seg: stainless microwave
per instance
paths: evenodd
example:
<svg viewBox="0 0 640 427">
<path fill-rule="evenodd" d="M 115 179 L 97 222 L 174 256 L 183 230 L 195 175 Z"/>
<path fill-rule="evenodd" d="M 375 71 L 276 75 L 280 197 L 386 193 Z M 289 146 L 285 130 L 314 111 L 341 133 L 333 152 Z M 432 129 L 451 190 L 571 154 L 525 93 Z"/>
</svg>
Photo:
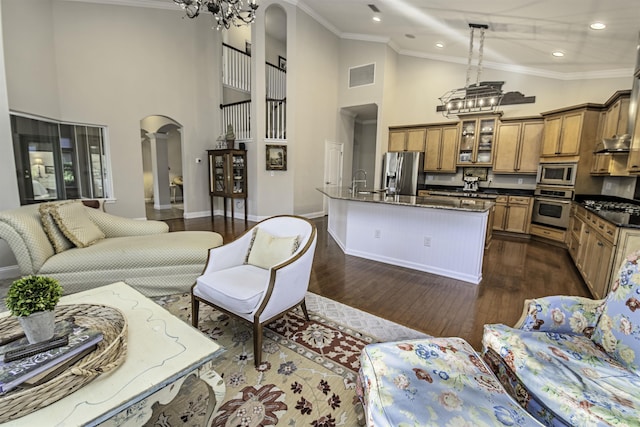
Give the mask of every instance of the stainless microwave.
<svg viewBox="0 0 640 427">
<path fill-rule="evenodd" d="M 577 163 L 541 163 L 538 168 L 537 179 L 537 184 L 550 185 L 574 186 L 576 177 L 577 167 Z"/>
</svg>

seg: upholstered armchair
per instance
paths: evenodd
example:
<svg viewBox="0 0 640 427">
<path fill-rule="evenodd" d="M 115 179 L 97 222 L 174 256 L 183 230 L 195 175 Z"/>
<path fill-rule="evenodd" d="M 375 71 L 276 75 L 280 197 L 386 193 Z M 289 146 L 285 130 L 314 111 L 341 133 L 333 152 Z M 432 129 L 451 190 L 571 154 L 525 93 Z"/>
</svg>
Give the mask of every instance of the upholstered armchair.
<svg viewBox="0 0 640 427">
<path fill-rule="evenodd" d="M 611 290 L 605 299 L 599 300 L 569 296 L 552 296 L 526 301 L 523 316 L 514 328 L 503 325 L 485 325 L 483 340 L 484 357 L 506 388 L 526 410 L 546 425 L 638 425 L 640 410 L 640 252 L 628 256 L 620 268 Z"/>
<path fill-rule="evenodd" d="M 196 328 L 198 324 L 199 303 L 202 302 L 224 312 L 241 318 L 253 324 L 254 357 L 256 367 L 261 363 L 263 325 L 276 319 L 300 304 L 308 321 L 308 315 L 305 302 L 317 240 L 316 227 L 306 219 L 294 216 L 276 216 L 261 222 L 234 241 L 225 245 L 211 249 L 205 269 L 192 288 L 192 323 Z"/>
</svg>

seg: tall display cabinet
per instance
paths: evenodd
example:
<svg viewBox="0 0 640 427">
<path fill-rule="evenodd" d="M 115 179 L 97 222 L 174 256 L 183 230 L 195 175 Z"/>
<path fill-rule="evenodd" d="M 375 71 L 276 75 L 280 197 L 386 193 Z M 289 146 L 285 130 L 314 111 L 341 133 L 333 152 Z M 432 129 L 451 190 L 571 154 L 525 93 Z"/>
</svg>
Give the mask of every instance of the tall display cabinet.
<svg viewBox="0 0 640 427">
<path fill-rule="evenodd" d="M 223 197 L 224 213 L 225 220 L 227 209 L 227 199 L 231 199 L 231 218 L 234 219 L 234 203 L 236 199 L 244 199 L 244 211 L 245 221 L 247 221 L 247 185 L 246 162 L 247 158 L 245 150 L 223 149 L 221 150 L 208 150 L 209 176 L 211 214 L 212 218 L 214 214 L 214 197 Z"/>
</svg>

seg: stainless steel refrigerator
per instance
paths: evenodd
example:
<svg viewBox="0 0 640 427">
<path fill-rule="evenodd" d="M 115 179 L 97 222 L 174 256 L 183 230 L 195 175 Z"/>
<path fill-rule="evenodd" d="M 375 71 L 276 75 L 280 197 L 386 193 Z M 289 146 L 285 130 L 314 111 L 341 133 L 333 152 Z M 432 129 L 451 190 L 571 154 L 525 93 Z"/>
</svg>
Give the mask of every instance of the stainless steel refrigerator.
<svg viewBox="0 0 640 427">
<path fill-rule="evenodd" d="M 389 152 L 384 154 L 383 159 L 382 187 L 389 194 L 409 195 L 413 196 L 417 195 L 417 187 L 419 178 L 422 174 L 424 153 L 416 152 Z"/>
</svg>

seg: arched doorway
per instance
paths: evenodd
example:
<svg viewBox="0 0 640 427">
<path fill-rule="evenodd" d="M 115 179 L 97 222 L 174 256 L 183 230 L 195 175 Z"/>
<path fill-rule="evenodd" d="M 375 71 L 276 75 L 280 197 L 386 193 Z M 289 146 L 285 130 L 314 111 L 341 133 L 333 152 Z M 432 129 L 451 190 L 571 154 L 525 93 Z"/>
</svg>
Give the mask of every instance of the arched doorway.
<svg viewBox="0 0 640 427">
<path fill-rule="evenodd" d="M 181 125 L 169 117 L 156 115 L 148 116 L 141 120 L 141 142 L 145 205 L 147 219 L 165 220 L 166 219 L 183 218 L 184 212 L 184 186 L 183 182 L 182 145 Z"/>
</svg>

